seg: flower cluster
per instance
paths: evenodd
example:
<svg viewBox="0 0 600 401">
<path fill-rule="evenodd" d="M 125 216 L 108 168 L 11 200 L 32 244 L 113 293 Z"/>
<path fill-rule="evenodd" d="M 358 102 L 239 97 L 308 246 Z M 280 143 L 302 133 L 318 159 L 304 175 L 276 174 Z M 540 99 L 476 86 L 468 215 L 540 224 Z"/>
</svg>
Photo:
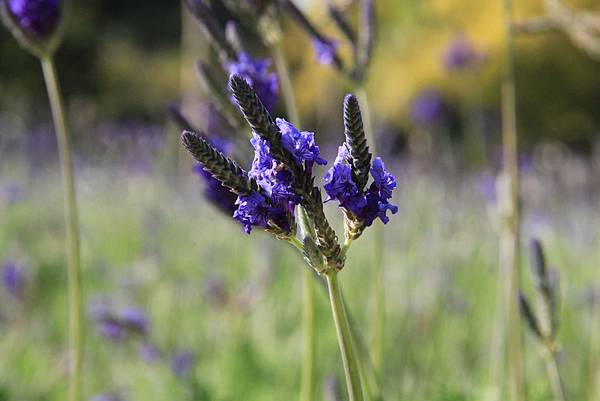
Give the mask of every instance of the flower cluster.
<svg viewBox="0 0 600 401">
<path fill-rule="evenodd" d="M 463 35 L 458 35 L 450 43 L 443 57 L 443 62 L 447 70 L 451 72 L 456 71 L 469 71 L 474 69 L 481 65 L 485 60 L 485 55 L 479 52 L 468 38 Z"/>
<path fill-rule="evenodd" d="M 277 74 L 268 71 L 272 62 L 268 59 L 252 59 L 247 52 L 242 52 L 237 55 L 237 60 L 227 63 L 227 69 L 230 74 L 237 74 L 241 76 L 253 87 L 264 106 L 270 111 L 277 103 L 279 91 L 279 84 Z"/>
<path fill-rule="evenodd" d="M 303 197 L 294 191 L 293 182 L 294 177 L 292 171 L 281 161 L 272 156 L 270 144 L 255 133 L 250 141 L 256 153 L 255 154 L 251 169 L 247 174 L 260 186 L 260 192 L 256 192 L 246 196 L 239 196 L 237 202 L 238 208 L 233 217 L 243 224 L 246 232 L 250 233 L 253 226 L 267 228 L 270 221 L 274 222 L 278 227 L 283 228 L 286 232 L 290 232 L 292 227 L 289 223 L 289 219 L 294 217 L 294 207 L 300 203 Z M 278 118 L 276 124 L 281 133 L 281 142 L 283 146 L 292 156 L 296 164 L 305 166 L 307 174 L 311 174 L 313 163 L 323 165 L 327 163 L 320 155 L 320 151 L 314 140 L 314 133 L 299 130 L 284 119 Z"/>
<path fill-rule="evenodd" d="M 339 44 L 333 40 L 322 41 L 318 39 L 314 39 L 312 42 L 316 55 L 317 61 L 319 64 L 326 65 L 330 65 L 334 62 Z"/>
<path fill-rule="evenodd" d="M 2 284 L 6 292 L 13 298 L 20 299 L 23 295 L 26 285 L 26 274 L 23 266 L 13 261 L 6 261 L 1 268 Z"/>
<path fill-rule="evenodd" d="M 377 217 L 385 224 L 390 220 L 387 214 L 388 209 L 393 215 L 398 211 L 398 207 L 389 202 L 392 196 L 392 192 L 396 187 L 397 183 L 393 175 L 386 170 L 382 160 L 378 157 L 374 159 L 370 171 L 373 181 L 366 191 L 361 190 L 353 179 L 351 159 L 345 144 L 339 148 L 337 157 L 334 164 L 324 177 L 324 188 L 328 195 L 326 202 L 335 199 L 339 201 L 342 208 L 354 219 L 359 221 L 366 227 L 370 226 Z"/>
<path fill-rule="evenodd" d="M 105 300 L 99 300 L 92 304 L 90 309 L 90 313 L 96 324 L 98 332 L 102 336 L 115 341 L 123 340 L 129 336 L 140 336 L 143 338 L 147 336 L 149 331 L 149 320 L 145 313 L 138 309 L 133 307 L 128 307 L 116 310 Z"/>
<path fill-rule="evenodd" d="M 56 31 L 61 17 L 61 0 L 7 0 L 6 5 L 10 16 L 22 32 L 30 38 L 38 40 L 46 40 Z"/>
<path fill-rule="evenodd" d="M 264 228 L 278 238 L 290 241 L 300 248 L 309 264 L 319 273 L 342 270 L 346 255 L 324 213 L 321 192 L 314 184 L 313 168 L 315 164 L 326 165 L 326 160 L 322 158 L 313 133 L 299 130 L 286 120 L 279 118 L 274 120 L 246 79 L 238 74 L 230 77 L 230 88 L 245 119 L 252 129 L 251 143 L 254 149 L 254 157 L 251 169 L 247 172 L 209 143 L 201 135 L 188 131 L 182 133 L 182 143 L 206 171 L 237 196 L 234 218 L 242 224 L 247 234 L 255 227 Z M 347 95 L 344 101 L 344 134 L 346 139 L 333 166 L 325 177 L 325 189 L 328 195 L 328 200 L 337 199 L 345 213 L 346 239 L 351 241 L 359 237 L 365 228 L 371 225 L 377 217 L 385 223 L 389 221 L 387 212 L 397 213 L 398 208 L 390 202 L 396 183 L 394 176 L 388 172 L 380 158 L 375 158 L 372 162 L 364 131 L 358 99 L 353 95 Z M 298 206 L 304 235 L 300 242 L 296 237 L 296 218 L 295 213 Z M 367 186 L 370 176 L 371 184 Z"/>
</svg>

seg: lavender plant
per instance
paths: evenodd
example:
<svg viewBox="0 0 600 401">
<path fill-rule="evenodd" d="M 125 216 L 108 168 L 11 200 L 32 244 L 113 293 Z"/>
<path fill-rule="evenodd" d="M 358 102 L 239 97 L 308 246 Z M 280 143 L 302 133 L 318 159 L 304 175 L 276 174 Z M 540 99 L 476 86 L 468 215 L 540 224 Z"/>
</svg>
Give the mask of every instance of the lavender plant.
<svg viewBox="0 0 600 401">
<path fill-rule="evenodd" d="M 71 378 L 69 384 L 69 401 L 77 401 L 81 398 L 80 389 L 81 385 L 82 337 L 81 316 L 82 312 L 81 279 L 79 232 L 71 152 L 67 127 L 62 99 L 53 58 L 60 41 L 64 27 L 64 15 L 66 11 L 66 0 L 1 0 L 0 5 L 0 12 L 3 21 L 22 47 L 37 57 L 41 62 L 51 108 L 58 143 L 63 185 L 64 197 L 67 260 L 68 282 L 69 326 L 69 344 L 71 368 Z"/>
<path fill-rule="evenodd" d="M 321 64 L 332 66 L 338 75 L 350 81 L 356 93 L 362 109 L 365 134 L 373 150 L 377 151 L 376 140 L 373 133 L 369 103 L 365 87 L 375 46 L 376 26 L 376 17 L 375 2 L 371 0 L 363 0 L 358 2 L 360 7 L 358 28 L 353 27 L 344 10 L 331 0 L 326 1 L 329 17 L 343 37 L 343 41 L 331 38 L 324 34 L 295 4 L 292 0 L 278 0 L 280 7 L 311 39 L 316 56 L 316 60 Z M 373 282 L 374 304 L 373 340 L 372 351 L 375 369 L 381 370 L 383 351 L 383 339 L 385 315 L 385 297 L 383 259 L 383 231 L 378 227 L 374 227 L 374 267 Z M 352 50 L 352 56 L 349 63 L 344 61 L 339 53 L 341 45 L 349 45 Z"/>
<path fill-rule="evenodd" d="M 215 178 L 237 195 L 237 209 L 232 216 L 242 224 L 246 234 L 258 226 L 281 240 L 287 241 L 301 252 L 309 266 L 318 274 L 326 278 L 350 400 L 363 400 L 359 360 L 357 356 L 337 276 L 344 266 L 348 247 L 378 218 L 387 224 L 387 211 L 397 213 L 397 208 L 389 202 L 396 185 L 395 178 L 388 172 L 379 157 L 372 161 L 362 126 L 360 110 L 356 96 L 347 95 L 344 104 L 345 141 L 332 167 L 325 177 L 325 189 L 329 196 L 326 201 L 337 199 L 345 215 L 345 242 L 340 246 L 337 235 L 324 214 L 322 193 L 314 182 L 313 167 L 326 164 L 311 132 L 301 131 L 283 119 L 273 119 L 253 89 L 241 75 L 231 75 L 229 85 L 236 102 L 253 133 L 251 141 L 255 152 L 251 170 L 246 171 L 211 145 L 199 134 L 188 131 L 182 133 L 182 143 L 195 159 Z M 307 230 L 297 237 L 298 220 Z M 373 182 L 367 187 L 370 173 Z"/>
<path fill-rule="evenodd" d="M 567 399 L 564 386 L 558 366 L 558 355 L 561 348 L 557 338 L 557 334 L 559 326 L 559 289 L 558 274 L 556 269 L 552 269 L 547 266 L 546 259 L 542 245 L 539 240 L 533 240 L 531 244 L 531 265 L 536 287 L 538 301 L 537 308 L 532 307 L 531 303 L 522 291 L 519 296 L 521 315 L 532 333 L 540 348 L 555 401 L 563 401 Z"/>
</svg>

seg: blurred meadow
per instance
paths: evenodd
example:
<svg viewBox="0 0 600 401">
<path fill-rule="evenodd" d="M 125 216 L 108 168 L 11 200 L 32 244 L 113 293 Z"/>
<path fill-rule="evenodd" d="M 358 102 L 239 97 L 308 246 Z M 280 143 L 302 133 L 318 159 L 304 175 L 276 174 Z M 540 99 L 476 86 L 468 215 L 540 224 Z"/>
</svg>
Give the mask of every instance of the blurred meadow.
<svg viewBox="0 0 600 401">
<path fill-rule="evenodd" d="M 98 401 L 175 400 L 291 400 L 299 397 L 303 356 L 303 290 L 301 272 L 308 268 L 294 248 L 256 228 L 247 236 L 239 224 L 205 198 L 206 186 L 180 142 L 181 129 L 169 116 L 169 107 L 177 106 L 192 123 L 211 136 L 233 138 L 232 131 L 213 108 L 211 94 L 200 84 L 194 64 L 197 58 L 218 66 L 218 59 L 195 19 L 182 3 L 151 1 L 135 4 L 118 1 L 72 2 L 62 43 L 55 56 L 71 137 L 80 227 L 83 304 L 82 399 Z M 366 84 L 376 147 L 399 184 L 393 199 L 399 210 L 384 227 L 379 221 L 348 249 L 346 265 L 340 274 L 349 310 L 368 347 L 377 341 L 378 324 L 383 324 L 382 349 L 373 355 L 384 399 L 413 401 L 510 400 L 502 313 L 503 277 L 499 262 L 503 202 L 501 172 L 503 168 L 501 90 L 505 43 L 501 1 L 449 0 L 375 0 L 378 32 Z M 594 37 L 557 28 L 533 32 L 514 28 L 520 187 L 519 288 L 537 305 L 530 244 L 535 237 L 543 243 L 548 264 L 558 272 L 558 322 L 556 359 L 568 400 L 600 400 L 600 23 Z M 0 400 L 67 400 L 69 371 L 66 256 L 60 168 L 46 89 L 37 59 L 22 50 L 7 29 L 1 29 L 0 42 Z M 307 33 L 284 15 L 281 38 L 302 120 L 299 128 L 313 132 L 328 166 L 314 166 L 319 186 L 343 139 L 342 101 L 354 85 L 326 65 L 318 64 Z M 325 287 L 315 280 L 315 345 L 314 400 L 347 400 L 338 344 Z M 522 329 L 524 400 L 555 400 L 543 360 L 544 347 L 523 319 Z M 343 38 L 328 16 L 324 1 L 294 1 L 318 27 L 341 43 Z M 517 25 L 546 14 L 543 0 L 516 0 L 513 13 Z M 377 287 L 372 266 L 380 234 L 383 238 L 383 288 Z M 570 9 L 585 10 L 600 20 L 600 6 L 592 0 L 564 1 Z M 337 203 L 327 202 L 324 210 L 341 238 L 344 228 Z M 355 22 L 358 0 L 333 1 Z M 377 301 L 384 294 L 384 322 L 377 321 Z M 273 107 L 273 116 L 287 115 L 282 98 Z M 249 156 L 247 136 L 235 142 Z M 348 58 L 352 49 L 340 44 L 340 56 Z M 251 158 L 237 157 L 243 167 L 250 168 Z M 248 18 L 242 25 L 259 23 Z"/>
</svg>

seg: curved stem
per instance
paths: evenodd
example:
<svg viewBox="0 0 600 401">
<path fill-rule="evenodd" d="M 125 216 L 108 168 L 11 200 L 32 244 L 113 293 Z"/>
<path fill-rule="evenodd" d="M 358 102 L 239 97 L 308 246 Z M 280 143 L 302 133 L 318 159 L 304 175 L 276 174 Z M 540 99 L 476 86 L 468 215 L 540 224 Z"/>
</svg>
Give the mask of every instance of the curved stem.
<svg viewBox="0 0 600 401">
<path fill-rule="evenodd" d="M 346 313 L 338 280 L 337 273 L 331 272 L 326 275 L 329 297 L 338 339 L 347 386 L 349 401 L 363 401 L 363 396 L 359 364 L 354 347 L 353 341 L 348 320 Z"/>
<path fill-rule="evenodd" d="M 71 379 L 69 385 L 69 401 L 77 401 L 81 399 L 82 330 L 81 318 L 82 306 L 79 234 L 71 152 L 60 90 L 52 57 L 46 57 L 41 59 L 42 68 L 49 98 L 58 144 L 63 186 L 65 219 L 68 281 L 69 327 L 69 345 L 71 369 Z"/>
<path fill-rule="evenodd" d="M 385 283 L 383 260 L 384 243 L 383 228 L 381 224 L 374 224 L 371 228 L 372 234 L 374 238 L 373 261 L 372 265 L 374 269 L 372 277 L 374 298 L 373 329 L 373 337 L 371 349 L 371 354 L 374 367 L 376 373 L 380 374 L 382 370 L 383 358 L 383 348 L 385 325 Z M 372 126 L 370 108 L 366 91 L 363 85 L 359 85 L 356 89 L 356 93 L 362 112 L 363 126 L 367 140 L 372 153 L 376 155 L 378 149 Z"/>
<path fill-rule="evenodd" d="M 520 401 L 524 399 L 523 382 L 521 331 L 521 326 L 518 302 L 519 274 L 519 245 L 520 235 L 518 158 L 515 77 L 515 64 L 512 16 L 512 0 L 503 0 L 505 46 L 504 53 L 505 59 L 504 74 L 502 86 L 502 117 L 503 171 L 504 177 L 507 181 L 505 188 L 506 193 L 504 198 L 505 202 L 504 218 L 500 246 L 500 260 L 501 268 L 504 273 L 506 314 L 507 324 L 507 348 L 510 385 L 513 400 Z"/>
<path fill-rule="evenodd" d="M 315 389 L 315 327 L 314 280 L 313 275 L 310 269 L 305 268 L 303 272 L 303 295 L 304 299 L 303 306 L 304 348 L 304 356 L 301 375 L 301 382 L 300 401 L 312 401 Z M 300 118 L 295 99 L 293 87 L 287 65 L 281 45 L 281 41 L 279 40 L 272 44 L 273 57 L 280 81 L 283 96 L 285 101 L 289 119 L 291 123 L 298 127 L 300 126 Z M 310 221 L 305 219 L 301 227 L 304 235 L 310 235 L 314 237 L 314 230 L 310 225 Z M 305 213 L 300 207 L 300 214 Z"/>
</svg>

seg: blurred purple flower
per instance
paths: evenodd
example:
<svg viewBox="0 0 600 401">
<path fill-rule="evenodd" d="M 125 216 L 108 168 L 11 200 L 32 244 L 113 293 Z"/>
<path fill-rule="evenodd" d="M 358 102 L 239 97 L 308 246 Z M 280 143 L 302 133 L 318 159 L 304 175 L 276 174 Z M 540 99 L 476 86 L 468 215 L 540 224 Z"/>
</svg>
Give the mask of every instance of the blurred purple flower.
<svg viewBox="0 0 600 401">
<path fill-rule="evenodd" d="M 105 298 L 93 300 L 88 310 L 91 317 L 95 322 L 99 334 L 102 336 L 114 341 L 120 341 L 131 335 L 147 336 L 149 329 L 149 321 L 146 314 L 137 308 L 129 307 L 117 311 L 113 308 L 109 299 Z"/>
<path fill-rule="evenodd" d="M 6 261 L 2 266 L 2 283 L 4 288 L 8 294 L 15 298 L 21 298 L 23 294 L 25 288 L 26 282 L 26 277 L 24 267 L 13 261 Z"/>
<path fill-rule="evenodd" d="M 479 52 L 476 49 L 471 41 L 465 35 L 457 35 L 450 43 L 443 57 L 444 64 L 447 70 L 452 72 L 457 71 L 467 71 L 472 70 L 481 65 L 484 60 L 484 56 Z"/>
<path fill-rule="evenodd" d="M 429 126 L 434 125 L 444 118 L 446 111 L 446 105 L 441 93 L 434 89 L 427 89 L 420 92 L 414 99 L 411 107 L 410 116 L 413 122 L 414 123 L 419 126 Z"/>
<path fill-rule="evenodd" d="M 190 351 L 184 350 L 185 351 L 180 351 L 174 355 L 171 361 L 171 369 L 174 375 L 180 378 L 184 378 L 190 374 L 195 364 L 195 358 L 194 354 Z"/>
<path fill-rule="evenodd" d="M 254 59 L 244 52 L 238 54 L 238 60 L 227 64 L 227 69 L 230 75 L 239 74 L 253 87 L 264 106 L 270 111 L 277 102 L 279 93 L 279 82 L 276 74 L 268 71 L 272 62 L 268 59 Z"/>
<path fill-rule="evenodd" d="M 316 39 L 312 41 L 312 43 L 316 54 L 317 62 L 323 65 L 328 65 L 332 64 L 335 58 L 336 52 L 339 45 L 337 42 L 332 40 L 322 41 Z"/>
<path fill-rule="evenodd" d="M 157 361 L 161 356 L 160 352 L 157 347 L 152 344 L 148 342 L 143 342 L 138 348 L 138 354 L 141 359 L 146 362 L 151 363 Z"/>
<path fill-rule="evenodd" d="M 0 198 L 2 198 L 7 205 L 12 205 L 20 201 L 24 196 L 22 188 L 16 184 L 7 184 L 0 192 Z"/>
<path fill-rule="evenodd" d="M 476 191 L 490 204 L 495 204 L 497 199 L 496 176 L 492 173 L 488 171 L 484 171 L 484 172 L 477 174 L 474 181 Z"/>
<path fill-rule="evenodd" d="M 48 40 L 56 31 L 62 14 L 61 5 L 61 0 L 5 0 L 7 9 L 10 17 L 19 28 L 28 38 L 36 40 Z"/>
</svg>

